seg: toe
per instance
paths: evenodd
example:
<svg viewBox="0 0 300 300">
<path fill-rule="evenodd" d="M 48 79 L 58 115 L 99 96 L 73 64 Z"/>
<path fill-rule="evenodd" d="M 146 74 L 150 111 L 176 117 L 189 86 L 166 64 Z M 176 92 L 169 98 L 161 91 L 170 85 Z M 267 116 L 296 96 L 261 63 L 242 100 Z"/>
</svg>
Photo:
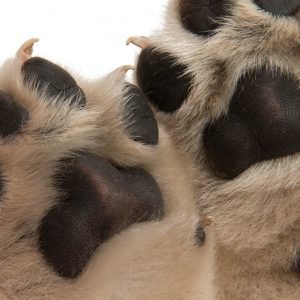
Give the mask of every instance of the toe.
<svg viewBox="0 0 300 300">
<path fill-rule="evenodd" d="M 126 91 L 128 97 L 129 97 L 126 108 L 127 112 L 129 116 L 128 122 L 129 126 L 128 127 L 130 134 L 134 140 L 148 145 L 154 145 L 158 144 L 159 135 L 158 134 L 158 126 L 156 120 L 152 111 L 150 107 L 147 102 L 147 98 L 143 94 L 137 87 L 131 84 L 127 84 Z"/>
<path fill-rule="evenodd" d="M 150 101 L 160 110 L 164 112 L 173 112 L 181 107 L 188 95 L 192 82 L 191 76 L 186 74 L 187 67 L 177 62 L 175 58 L 168 53 L 162 53 L 153 48 L 147 48 L 142 51 L 139 57 L 136 74 L 139 87 L 140 87 Z"/>
</svg>

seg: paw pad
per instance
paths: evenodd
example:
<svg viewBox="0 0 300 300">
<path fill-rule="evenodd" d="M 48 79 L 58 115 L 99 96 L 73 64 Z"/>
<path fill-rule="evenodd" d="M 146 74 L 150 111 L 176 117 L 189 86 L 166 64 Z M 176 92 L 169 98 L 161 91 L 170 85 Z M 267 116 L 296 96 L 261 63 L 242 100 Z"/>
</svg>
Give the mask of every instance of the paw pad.
<svg viewBox="0 0 300 300">
<path fill-rule="evenodd" d="M 63 161 L 61 169 L 55 176 L 55 186 L 62 193 L 58 203 L 49 211 L 42 221 L 39 240 L 41 250 L 46 260 L 55 270 L 59 274 L 64 277 L 73 278 L 80 274 L 99 245 L 131 224 L 138 222 L 150 221 L 161 217 L 163 213 L 163 203 L 161 193 L 154 179 L 142 169 L 134 168 L 123 169 L 117 168 L 97 155 L 86 153 L 80 153 L 77 157 Z"/>
<path fill-rule="evenodd" d="M 203 36 L 207 36 L 212 34 L 214 30 L 220 26 L 220 20 L 228 15 L 228 8 L 230 1 L 228 0 L 181 0 L 180 3 L 180 11 L 181 21 L 184 27 L 188 30 L 195 34 Z"/>
<path fill-rule="evenodd" d="M 129 131 L 134 140 L 148 145 L 154 145 L 158 144 L 158 128 L 157 123 L 152 111 L 147 102 L 147 98 L 143 94 L 137 87 L 131 84 L 127 84 L 126 89 L 126 93 L 129 98 L 126 109 L 129 113 L 129 117 L 127 121 L 129 124 Z"/>
<path fill-rule="evenodd" d="M 29 114 L 25 108 L 16 102 L 14 100 L 11 96 L 4 92 L 0 90 L 0 116 L 1 114 L 0 123 L 0 134 L 3 139 L 9 136 L 13 135 L 17 133 L 21 130 L 28 119 L 29 118 Z"/>
<path fill-rule="evenodd" d="M 274 15 L 291 16 L 295 14 L 300 8 L 300 1 L 298 0 L 254 0 L 255 4 L 257 5 L 264 10 Z"/>
<path fill-rule="evenodd" d="M 207 126 L 204 132 L 204 146 L 207 158 L 213 169 L 221 176 L 227 178 L 232 178 L 239 175 L 253 164 L 260 161 L 272 159 L 293 154 L 300 151 L 300 143 L 298 138 L 300 134 L 300 105 L 299 101 L 300 97 L 299 84 L 292 76 L 283 74 L 276 74 L 275 70 L 269 70 L 265 69 L 249 73 L 240 79 L 235 93 L 232 98 L 228 113 Z"/>
<path fill-rule="evenodd" d="M 183 65 L 178 63 L 174 57 L 167 53 L 160 52 L 153 48 L 150 47 L 143 50 L 140 55 L 137 67 L 137 78 L 139 86 L 151 102 L 160 110 L 166 112 L 173 112 L 180 108 L 187 96 L 188 96 L 191 85 L 192 78 L 188 75 L 185 74 L 187 68 Z"/>
<path fill-rule="evenodd" d="M 22 67 L 22 71 L 24 78 L 25 84 L 34 84 L 34 86 L 37 90 L 42 92 L 46 89 L 49 98 L 54 98 L 58 97 L 59 101 L 70 101 L 70 105 L 75 104 L 79 107 L 85 106 L 86 102 L 86 98 L 84 93 L 73 78 L 67 71 L 55 64 L 47 60 L 38 57 L 34 57 L 26 61 Z"/>
</svg>

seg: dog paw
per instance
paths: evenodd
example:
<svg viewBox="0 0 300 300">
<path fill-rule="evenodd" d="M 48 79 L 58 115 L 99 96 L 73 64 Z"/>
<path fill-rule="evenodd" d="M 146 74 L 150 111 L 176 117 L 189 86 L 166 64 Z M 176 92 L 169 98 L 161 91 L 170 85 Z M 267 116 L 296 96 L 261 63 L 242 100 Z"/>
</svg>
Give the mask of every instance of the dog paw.
<svg viewBox="0 0 300 300">
<path fill-rule="evenodd" d="M 38 40 L 32 39 L 23 44 L 14 58 L 5 62 L 0 70 L 0 153 L 0 184 L 1 190 L 0 213 L 1 257 L 20 256 L 29 248 L 40 255 L 42 260 L 61 276 L 73 279 L 80 274 L 87 264 L 95 251 L 100 245 L 132 224 L 160 219 L 163 213 L 163 203 L 160 189 L 152 176 L 138 166 L 143 158 L 153 151 L 153 147 L 158 144 L 158 127 L 153 114 L 142 92 L 135 86 L 125 81 L 126 66 L 120 68 L 103 78 L 92 81 L 85 81 L 80 78 L 76 79 L 65 69 L 43 58 L 31 57 L 33 44 Z M 17 260 L 11 262 L 11 269 L 17 268 Z"/>
<path fill-rule="evenodd" d="M 300 143 L 298 137 L 300 133 L 299 78 L 300 21 L 299 16 L 300 0 L 277 1 L 239 0 L 233 1 L 171 0 L 167 9 L 163 28 L 149 38 L 138 59 L 136 73 L 136 82 L 148 98 L 158 120 L 166 126 L 176 145 L 194 164 L 197 173 L 194 177 L 195 193 L 202 214 L 213 216 L 217 222 L 217 243 L 226 247 L 252 268 L 267 270 L 272 269 L 290 270 L 299 246 L 299 159 Z M 297 282 L 293 274 L 288 273 L 288 277 Z M 200 225 L 199 234 L 201 242 L 203 235 Z M 297 286 L 293 285 L 294 294 L 298 293 Z"/>
</svg>

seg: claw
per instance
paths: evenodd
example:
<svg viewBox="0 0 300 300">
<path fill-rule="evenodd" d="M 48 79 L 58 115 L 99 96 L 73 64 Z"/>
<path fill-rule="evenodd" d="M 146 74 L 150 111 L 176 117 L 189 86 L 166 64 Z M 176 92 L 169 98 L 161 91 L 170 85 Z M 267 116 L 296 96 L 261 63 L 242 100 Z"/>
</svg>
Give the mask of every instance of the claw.
<svg viewBox="0 0 300 300">
<path fill-rule="evenodd" d="M 119 67 L 114 71 L 119 72 L 124 72 L 125 74 L 130 70 L 135 70 L 135 66 L 131 65 L 124 65 Z"/>
<path fill-rule="evenodd" d="M 116 69 L 109 74 L 109 76 L 113 76 L 114 79 L 119 78 L 119 80 L 123 80 L 126 76 L 126 73 L 130 70 L 135 70 L 135 66 L 131 65 L 125 65 L 121 66 Z"/>
<path fill-rule="evenodd" d="M 26 62 L 29 58 L 30 60 L 33 50 L 33 45 L 40 40 L 37 38 L 33 38 L 28 40 L 17 50 L 16 57 L 20 60 L 22 64 Z"/>
<path fill-rule="evenodd" d="M 205 218 L 201 219 L 199 223 L 204 227 L 207 227 L 211 225 L 212 224 L 214 224 L 215 226 L 216 223 L 214 218 L 210 216 L 206 216 L 208 217 L 203 217 Z"/>
<path fill-rule="evenodd" d="M 129 37 L 126 41 L 126 44 L 129 45 L 129 44 L 133 44 L 142 49 L 144 49 L 150 46 L 150 39 L 148 37 L 142 36 L 131 36 L 133 37 Z"/>
</svg>

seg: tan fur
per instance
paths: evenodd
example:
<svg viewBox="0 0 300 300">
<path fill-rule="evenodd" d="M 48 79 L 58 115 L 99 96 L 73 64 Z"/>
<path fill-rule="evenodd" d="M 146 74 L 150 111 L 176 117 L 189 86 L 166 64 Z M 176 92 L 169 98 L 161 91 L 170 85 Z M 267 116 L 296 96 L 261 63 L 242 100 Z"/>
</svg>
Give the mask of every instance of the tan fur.
<svg viewBox="0 0 300 300">
<path fill-rule="evenodd" d="M 164 124 L 186 157 L 194 161 L 194 166 L 198 170 L 194 181 L 200 211 L 204 214 L 212 215 L 216 220 L 216 244 L 214 289 L 217 299 L 300 299 L 300 277 L 292 272 L 291 268 L 300 246 L 300 180 L 299 171 L 300 163 L 299 154 L 264 162 L 254 165 L 234 180 L 226 181 L 217 179 L 206 165 L 204 154 L 199 143 L 204 125 L 210 120 L 214 119 L 227 110 L 238 80 L 245 72 L 259 66 L 275 67 L 277 72 L 292 73 L 300 80 L 300 33 L 299 18 L 277 18 L 260 10 L 249 0 L 233 0 L 232 16 L 222 21 L 223 25 L 218 29 L 218 33 L 208 39 L 193 34 L 184 29 L 180 21 L 178 10 L 179 0 L 171 0 L 167 9 L 164 27 L 150 38 L 151 45 L 176 57 L 179 62 L 188 66 L 188 72 L 194 77 L 192 89 L 189 96 L 180 109 L 171 114 L 156 112 L 159 121 Z"/>
</svg>

